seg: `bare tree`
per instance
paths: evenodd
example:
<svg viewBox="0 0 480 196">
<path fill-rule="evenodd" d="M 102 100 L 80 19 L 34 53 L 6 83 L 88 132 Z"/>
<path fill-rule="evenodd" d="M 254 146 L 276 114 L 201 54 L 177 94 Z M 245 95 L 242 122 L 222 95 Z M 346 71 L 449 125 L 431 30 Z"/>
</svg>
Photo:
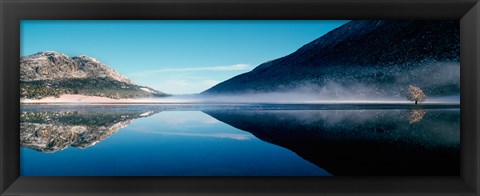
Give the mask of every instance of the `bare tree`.
<svg viewBox="0 0 480 196">
<path fill-rule="evenodd" d="M 420 88 L 409 84 L 408 93 L 407 99 L 410 101 L 415 101 L 415 105 L 417 105 L 418 102 L 423 102 L 426 98 L 426 96 Z"/>
</svg>

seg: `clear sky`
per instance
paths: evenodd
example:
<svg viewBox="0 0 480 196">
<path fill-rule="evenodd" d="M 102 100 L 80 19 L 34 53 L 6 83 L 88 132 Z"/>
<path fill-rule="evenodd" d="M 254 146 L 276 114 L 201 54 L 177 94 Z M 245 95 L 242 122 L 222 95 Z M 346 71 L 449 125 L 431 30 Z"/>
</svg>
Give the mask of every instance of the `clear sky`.
<svg viewBox="0 0 480 196">
<path fill-rule="evenodd" d="M 186 94 L 199 93 L 211 87 L 220 82 L 242 73 L 247 72 L 264 62 L 285 56 L 348 21 L 331 20 L 323 21 L 316 20 L 301 21 L 297 20 L 279 21 L 234 21 L 230 20 L 216 21 L 188 21 L 184 20 L 134 21 L 64 20 L 21 20 L 21 55 L 24 56 L 47 50 L 60 52 L 72 57 L 82 55 L 93 57 L 131 79 L 137 84 L 148 86 L 167 93 L 176 94 Z"/>
</svg>

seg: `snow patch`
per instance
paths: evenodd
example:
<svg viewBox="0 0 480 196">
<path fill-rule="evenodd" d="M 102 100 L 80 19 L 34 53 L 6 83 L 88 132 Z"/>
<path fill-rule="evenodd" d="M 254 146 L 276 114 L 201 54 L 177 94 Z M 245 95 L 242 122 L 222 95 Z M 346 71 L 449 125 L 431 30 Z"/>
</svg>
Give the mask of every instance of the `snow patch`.
<svg viewBox="0 0 480 196">
<path fill-rule="evenodd" d="M 142 90 L 149 93 L 155 93 L 155 92 L 147 88 L 142 88 L 144 87 L 140 88 Z"/>
<path fill-rule="evenodd" d="M 149 116 L 154 113 L 153 111 L 150 111 L 143 113 L 138 116 L 143 117 Z"/>
</svg>

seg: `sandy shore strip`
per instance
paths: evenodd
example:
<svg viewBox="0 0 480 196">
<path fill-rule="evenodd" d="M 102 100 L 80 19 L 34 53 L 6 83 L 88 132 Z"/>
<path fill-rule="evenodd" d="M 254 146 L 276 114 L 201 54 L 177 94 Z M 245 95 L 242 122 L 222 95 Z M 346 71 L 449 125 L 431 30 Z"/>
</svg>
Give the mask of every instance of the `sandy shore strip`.
<svg viewBox="0 0 480 196">
<path fill-rule="evenodd" d="M 194 99 L 188 98 L 175 97 L 153 98 L 124 99 L 114 99 L 105 97 L 95 96 L 90 96 L 74 94 L 64 94 L 58 97 L 47 97 L 40 99 L 20 99 L 20 104 L 165 104 L 184 103 L 188 103 L 195 102 Z"/>
<path fill-rule="evenodd" d="M 21 99 L 20 102 L 22 104 L 33 104 L 52 103 L 128 103 L 136 101 L 135 99 L 114 99 L 105 97 L 93 96 L 77 95 L 69 94 L 65 94 L 58 97 L 47 97 L 40 99 Z"/>
</svg>

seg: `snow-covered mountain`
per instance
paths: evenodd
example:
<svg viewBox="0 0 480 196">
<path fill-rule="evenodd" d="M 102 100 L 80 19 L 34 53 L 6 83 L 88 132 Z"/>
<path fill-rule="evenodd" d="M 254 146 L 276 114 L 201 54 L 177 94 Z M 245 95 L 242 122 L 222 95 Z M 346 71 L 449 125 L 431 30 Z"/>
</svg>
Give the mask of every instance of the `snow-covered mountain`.
<svg viewBox="0 0 480 196">
<path fill-rule="evenodd" d="M 238 75 L 201 93 L 206 95 L 260 93 L 273 92 L 313 92 L 326 97 L 352 96 L 359 97 L 377 96 L 392 97 L 403 96 L 410 84 L 420 87 L 429 96 L 459 95 L 460 89 L 460 44 L 459 21 L 415 21 L 355 20 L 345 24 L 338 28 L 305 45 L 287 56 L 263 63 L 250 72 Z"/>
</svg>

